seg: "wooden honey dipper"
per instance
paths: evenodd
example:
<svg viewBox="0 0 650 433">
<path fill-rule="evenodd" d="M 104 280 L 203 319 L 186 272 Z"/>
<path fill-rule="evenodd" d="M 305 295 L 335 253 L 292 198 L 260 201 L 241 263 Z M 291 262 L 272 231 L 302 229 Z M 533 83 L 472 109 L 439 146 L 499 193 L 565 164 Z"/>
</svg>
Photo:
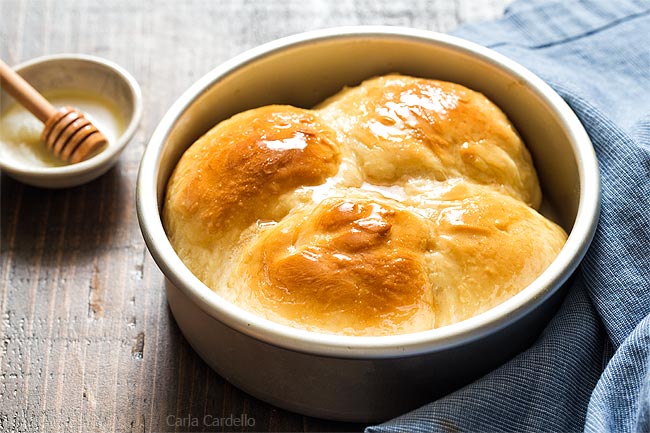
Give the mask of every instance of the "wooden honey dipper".
<svg viewBox="0 0 650 433">
<path fill-rule="evenodd" d="M 100 131 L 80 112 L 71 107 L 65 107 L 58 109 L 51 105 L 42 95 L 0 59 L 0 86 L 10 94 L 18 102 L 38 118 L 45 125 L 41 136 L 41 140 L 49 150 L 62 160 L 72 163 L 84 161 L 92 156 L 108 142 L 104 134 Z"/>
</svg>

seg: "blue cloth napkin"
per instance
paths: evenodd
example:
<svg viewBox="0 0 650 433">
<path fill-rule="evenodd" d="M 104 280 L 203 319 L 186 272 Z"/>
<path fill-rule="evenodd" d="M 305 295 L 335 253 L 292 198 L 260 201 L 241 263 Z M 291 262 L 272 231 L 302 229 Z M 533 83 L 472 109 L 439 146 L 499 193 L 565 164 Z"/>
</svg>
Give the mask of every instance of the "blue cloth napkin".
<svg viewBox="0 0 650 433">
<path fill-rule="evenodd" d="M 519 62 L 543 78 L 568 102 L 588 131 L 599 158 L 603 191 L 601 217 L 594 241 L 579 269 L 561 309 L 531 348 L 478 381 L 441 399 L 381 425 L 367 428 L 366 432 L 465 432 L 525 431 L 650 432 L 650 2 L 627 0 L 555 1 L 526 0 L 512 4 L 501 20 L 462 27 L 456 34 L 494 49 Z"/>
</svg>

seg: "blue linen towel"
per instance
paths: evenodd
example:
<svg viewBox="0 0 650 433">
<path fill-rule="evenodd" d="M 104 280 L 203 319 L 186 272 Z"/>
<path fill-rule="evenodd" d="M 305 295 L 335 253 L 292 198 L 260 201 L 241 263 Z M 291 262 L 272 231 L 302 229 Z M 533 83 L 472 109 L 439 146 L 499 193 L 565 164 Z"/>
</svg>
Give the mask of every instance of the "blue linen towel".
<svg viewBox="0 0 650 433">
<path fill-rule="evenodd" d="M 603 192 L 601 217 L 594 240 L 558 313 L 532 347 L 475 383 L 414 411 L 378 426 L 368 427 L 366 432 L 403 432 L 468 431 L 472 432 L 525 431 L 650 432 L 650 1 L 614 0 L 560 1 L 522 0 L 511 5 L 501 20 L 462 27 L 455 34 L 494 49 L 517 61 L 539 75 L 565 99 L 584 124 L 593 142 L 600 164 Z"/>
</svg>

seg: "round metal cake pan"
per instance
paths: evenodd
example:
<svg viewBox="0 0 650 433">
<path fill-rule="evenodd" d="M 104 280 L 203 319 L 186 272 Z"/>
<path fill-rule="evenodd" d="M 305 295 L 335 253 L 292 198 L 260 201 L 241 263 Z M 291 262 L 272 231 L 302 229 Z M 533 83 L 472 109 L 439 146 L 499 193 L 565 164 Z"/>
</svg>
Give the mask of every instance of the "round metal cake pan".
<svg viewBox="0 0 650 433">
<path fill-rule="evenodd" d="M 168 302 L 181 331 L 198 354 L 223 377 L 250 394 L 283 408 L 316 417 L 359 422 L 379 421 L 401 414 L 471 382 L 528 347 L 550 320 L 563 296 L 563 288 L 583 257 L 595 232 L 600 206 L 600 182 L 597 160 L 587 133 L 568 105 L 541 79 L 517 63 L 487 48 L 452 36 L 406 28 L 370 26 L 327 29 L 287 37 L 250 50 L 215 68 L 192 86 L 173 104 L 154 132 L 142 158 L 137 185 L 138 216 L 146 244 L 165 277 Z M 289 104 L 309 108 L 343 88 L 374 76 L 392 72 L 456 82 L 485 94 L 506 113 L 530 149 L 541 182 L 547 210 L 553 209 L 554 217 L 570 235 L 564 247 L 546 271 L 517 295 L 489 311 L 459 323 L 419 333 L 380 337 L 359 337 L 319 334 L 274 323 L 241 309 L 217 295 L 192 274 L 175 253 L 166 235 L 160 218 L 167 180 L 183 152 L 214 124 L 244 110 L 269 104 Z"/>
</svg>

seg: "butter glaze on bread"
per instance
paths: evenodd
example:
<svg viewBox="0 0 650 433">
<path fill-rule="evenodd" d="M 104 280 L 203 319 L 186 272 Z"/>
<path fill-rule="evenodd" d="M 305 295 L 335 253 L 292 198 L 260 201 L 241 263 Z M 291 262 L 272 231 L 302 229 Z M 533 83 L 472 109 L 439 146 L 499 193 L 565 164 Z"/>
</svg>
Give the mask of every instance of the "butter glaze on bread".
<svg viewBox="0 0 650 433">
<path fill-rule="evenodd" d="M 165 212 L 165 225 L 176 245 L 193 244 L 208 247 L 226 231 L 242 230 L 259 219 L 279 219 L 287 212 L 277 208 L 278 197 L 300 186 L 319 184 L 337 172 L 340 159 L 340 155 L 333 131 L 323 125 L 313 112 L 288 106 L 269 106 L 239 114 L 219 124 L 198 140 L 185 153 L 176 168 L 168 187 L 166 207 L 172 212 Z"/>
<path fill-rule="evenodd" d="M 425 220 L 396 203 L 374 198 L 329 198 L 314 206 L 308 206 L 286 218 L 249 245 L 231 283 L 244 282 L 249 292 L 238 300 L 241 304 L 273 320 L 318 331 L 339 330 L 349 334 L 388 334 L 430 329 L 434 326 L 433 294 L 428 279 L 424 258 L 431 239 L 429 228 Z"/>
<path fill-rule="evenodd" d="M 369 180 L 380 183 L 392 183 L 403 177 L 424 176 L 439 180 L 461 177 L 473 182 L 490 185 L 537 208 L 541 201 L 541 193 L 535 171 L 529 154 L 514 128 L 500 109 L 481 94 L 454 83 L 406 77 L 395 75 L 389 75 L 366 81 L 360 86 L 343 91 L 324 102 L 320 113 L 330 126 L 342 131 L 348 139 L 348 143 L 354 150 Z"/>
<path fill-rule="evenodd" d="M 223 297 L 248 310 L 273 321 L 318 332 L 352 335 L 389 335 L 422 331 L 461 321 L 498 305 L 526 287 L 549 266 L 567 239 L 562 229 L 535 211 L 542 198 L 529 153 L 505 115 L 483 95 L 456 84 L 394 75 L 370 79 L 354 89 L 345 89 L 313 110 L 284 106 L 267 106 L 243 112 L 217 125 L 186 150 L 170 178 L 162 216 L 169 239 L 182 260 L 197 277 Z"/>
</svg>

